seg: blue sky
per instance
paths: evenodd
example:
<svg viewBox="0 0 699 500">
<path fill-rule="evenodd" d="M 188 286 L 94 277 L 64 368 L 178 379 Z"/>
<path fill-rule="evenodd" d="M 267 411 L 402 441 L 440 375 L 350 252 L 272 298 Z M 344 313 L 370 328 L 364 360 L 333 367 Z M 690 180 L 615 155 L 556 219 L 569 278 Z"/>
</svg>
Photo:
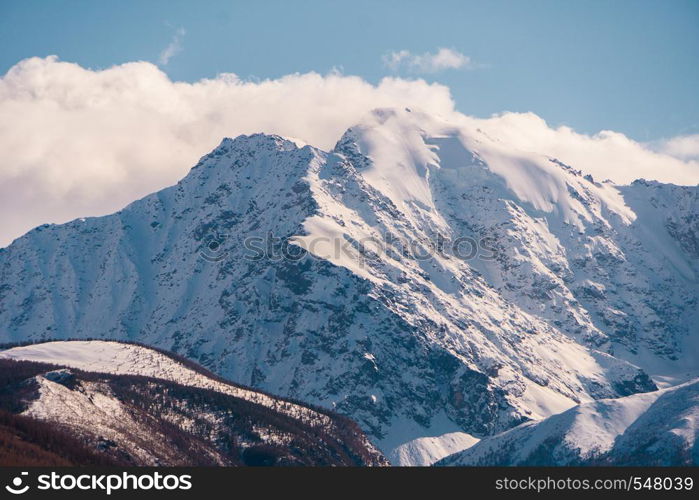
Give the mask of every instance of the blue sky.
<svg viewBox="0 0 699 500">
<path fill-rule="evenodd" d="M 493 1 L 487 2 L 343 1 L 238 2 L 234 1 L 68 1 L 0 0 L 0 74 L 25 57 L 53 55 L 95 70 L 130 61 L 144 60 L 156 63 L 181 28 L 180 49 L 161 68 L 174 80 L 194 81 L 228 71 L 249 79 L 275 78 L 289 73 L 314 71 L 325 73 L 335 68 L 375 83 L 385 76 L 397 74 L 409 78 L 423 78 L 449 85 L 460 112 L 483 117 L 502 111 L 533 111 L 553 125 L 566 124 L 580 132 L 594 133 L 605 128 L 620 131 L 637 140 L 644 141 L 699 132 L 699 1 Z M 465 67 L 425 74 L 402 67 L 395 71 L 385 65 L 382 56 L 405 49 L 413 54 L 433 53 L 442 46 L 471 58 Z"/>
</svg>

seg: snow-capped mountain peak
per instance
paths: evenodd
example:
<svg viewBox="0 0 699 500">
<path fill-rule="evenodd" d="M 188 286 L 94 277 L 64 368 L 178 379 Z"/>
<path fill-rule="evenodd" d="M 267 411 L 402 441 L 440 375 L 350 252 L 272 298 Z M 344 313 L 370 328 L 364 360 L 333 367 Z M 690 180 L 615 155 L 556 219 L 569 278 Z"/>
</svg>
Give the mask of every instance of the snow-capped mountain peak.
<svg viewBox="0 0 699 500">
<path fill-rule="evenodd" d="M 677 382 L 696 375 L 697 355 L 698 188 L 663 185 L 600 183 L 551 158 L 517 150 L 471 126 L 407 110 L 378 110 L 348 130 L 329 153 L 282 137 L 258 134 L 224 140 L 177 184 L 135 202 L 114 215 L 35 229 L 0 252 L 0 337 L 7 341 L 77 337 L 132 339 L 174 350 L 237 382 L 331 408 L 355 418 L 394 462 L 422 463 L 454 450 L 451 442 L 470 442 L 532 419 L 540 419 L 583 402 L 656 389 L 655 383 Z"/>
</svg>

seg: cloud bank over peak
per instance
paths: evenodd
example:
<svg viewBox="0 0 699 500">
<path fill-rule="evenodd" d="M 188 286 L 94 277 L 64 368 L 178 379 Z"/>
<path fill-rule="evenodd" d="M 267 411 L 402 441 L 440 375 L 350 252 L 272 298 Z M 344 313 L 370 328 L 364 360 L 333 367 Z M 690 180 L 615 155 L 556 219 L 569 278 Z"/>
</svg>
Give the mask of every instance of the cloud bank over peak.
<svg viewBox="0 0 699 500">
<path fill-rule="evenodd" d="M 262 132 L 294 137 L 323 149 L 331 149 L 342 133 L 374 108 L 413 107 L 447 120 L 468 122 L 516 148 L 551 155 L 595 176 L 625 183 L 639 177 L 683 184 L 699 183 L 699 162 L 674 153 L 684 148 L 652 149 L 615 132 L 601 132 L 593 136 L 579 134 L 567 127 L 551 128 L 535 114 L 506 113 L 483 120 L 457 113 L 448 87 L 439 84 L 398 78 L 385 78 L 375 85 L 353 75 L 308 73 L 287 75 L 278 79 L 249 82 L 229 73 L 192 83 L 171 81 L 156 65 L 146 62 L 133 62 L 95 71 L 53 57 L 23 59 L 0 79 L 0 233 L 0 247 L 37 225 L 48 222 L 64 222 L 78 217 L 110 213 L 142 196 L 178 181 L 199 158 L 218 144 L 222 137 Z"/>
<path fill-rule="evenodd" d="M 402 107 L 419 103 L 423 109 L 436 114 L 453 113 L 453 103 L 448 87 L 387 77 L 375 86 L 357 77 L 314 73 L 288 75 L 278 79 L 255 82 L 244 81 L 231 73 L 193 83 L 173 82 L 156 65 L 146 62 L 133 62 L 101 70 L 92 70 L 52 57 L 26 59 L 15 65 L 0 80 L 0 212 L 0 247 L 33 227 L 46 222 L 62 222 L 83 216 L 105 214 L 119 209 L 137 198 L 177 182 L 205 154 L 215 147 L 223 137 L 262 132 L 297 137 L 318 147 L 330 149 L 346 129 L 372 109 L 379 107 Z"/>
<path fill-rule="evenodd" d="M 540 117 L 533 113 L 503 113 L 487 119 L 463 118 L 493 137 L 516 149 L 545 155 L 556 158 L 574 167 L 592 175 L 598 180 L 610 180 L 619 184 L 628 184 L 640 178 L 684 185 L 699 185 L 699 161 L 692 160 L 691 156 L 678 154 L 682 151 L 659 145 L 653 146 L 637 142 L 618 132 L 605 130 L 592 135 L 578 133 L 568 126 L 551 127 Z"/>
</svg>

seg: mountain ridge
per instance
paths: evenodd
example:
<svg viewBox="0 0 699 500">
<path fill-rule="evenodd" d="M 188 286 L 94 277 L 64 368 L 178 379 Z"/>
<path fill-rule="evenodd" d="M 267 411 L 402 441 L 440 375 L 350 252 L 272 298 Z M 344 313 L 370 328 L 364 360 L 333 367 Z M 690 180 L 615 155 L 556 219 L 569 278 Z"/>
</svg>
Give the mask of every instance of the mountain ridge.
<svg viewBox="0 0 699 500">
<path fill-rule="evenodd" d="M 33 425 L 53 424 L 57 430 L 84 447 L 86 452 L 123 465 L 263 465 L 386 465 L 386 461 L 351 420 L 321 409 L 316 409 L 236 385 L 222 379 L 209 377 L 204 370 L 190 362 L 184 363 L 165 352 L 134 344 L 95 340 L 47 342 L 14 347 L 0 352 L 0 374 L 5 382 L 0 393 L 1 409 L 38 423 Z"/>
<path fill-rule="evenodd" d="M 699 378 L 680 385 L 649 393 L 637 394 L 617 399 L 605 399 L 581 405 L 543 420 L 527 423 L 481 441 L 473 446 L 437 461 L 436 466 L 673 466 L 698 465 L 699 451 L 697 444 L 699 409 Z"/>
<path fill-rule="evenodd" d="M 344 135 L 330 153 L 276 136 L 254 135 L 224 140 L 176 185 L 137 201 L 113 215 L 35 229 L 0 252 L 0 304 L 0 340 L 92 337 L 139 340 L 171 349 L 241 383 L 330 408 L 353 417 L 391 459 L 402 464 L 397 449 L 418 439 L 460 435 L 466 441 L 500 432 L 527 420 L 543 418 L 583 402 L 656 389 L 644 365 L 659 383 L 678 383 L 696 370 L 697 260 L 693 253 L 699 189 L 639 183 L 626 189 L 599 182 L 551 159 L 513 150 L 479 131 L 407 110 L 379 110 Z M 479 252 L 474 257 L 440 249 L 466 237 Z M 683 210 L 671 224 L 666 221 L 677 200 Z M 646 233 L 657 234 L 658 220 L 665 235 L 650 244 Z"/>
</svg>

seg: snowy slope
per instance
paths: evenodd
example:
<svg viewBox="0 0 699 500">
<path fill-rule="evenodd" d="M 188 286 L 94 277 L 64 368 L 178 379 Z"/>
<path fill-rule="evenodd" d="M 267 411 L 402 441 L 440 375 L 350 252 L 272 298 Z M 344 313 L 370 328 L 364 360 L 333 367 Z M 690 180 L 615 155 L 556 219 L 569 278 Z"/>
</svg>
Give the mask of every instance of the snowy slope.
<svg viewBox="0 0 699 500">
<path fill-rule="evenodd" d="M 652 390 L 656 387 L 642 368 L 666 385 L 698 375 L 697 188 L 638 183 L 623 188 L 592 179 L 553 159 L 518 151 L 465 123 L 452 123 L 406 110 L 378 110 L 344 134 L 330 153 L 273 136 L 257 135 L 226 139 L 179 183 L 132 204 L 114 215 L 37 228 L 0 251 L 0 339 L 10 341 L 76 337 L 131 339 L 173 350 L 236 382 L 328 407 L 354 418 L 395 463 L 425 463 L 453 450 L 454 436 L 464 443 L 503 431 L 526 420 L 541 419 L 583 402 Z M 468 241 L 477 242 L 473 256 L 468 251 Z"/>
<path fill-rule="evenodd" d="M 404 464 L 429 465 L 435 463 L 440 459 L 461 451 L 472 446 L 480 440 L 462 432 L 453 432 L 434 437 L 422 437 L 398 446 L 393 452 L 394 459 L 397 463 Z"/>
<path fill-rule="evenodd" d="M 321 425 L 328 425 L 332 422 L 329 417 L 301 405 L 294 404 L 265 394 L 213 379 L 186 366 L 165 354 L 142 346 L 108 341 L 56 341 L 11 348 L 0 352 L 0 359 L 9 359 L 31 361 L 70 367 L 90 372 L 105 373 L 120 375 L 138 375 L 162 379 L 188 386 L 212 390 L 240 398 L 275 410 L 295 418 Z"/>
<path fill-rule="evenodd" d="M 35 377 L 34 381 L 38 387 L 38 398 L 29 402 L 28 408 L 21 414 L 62 427 L 76 436 L 87 436 L 86 440 L 94 442 L 97 450 L 102 442 L 105 447 L 112 443 L 123 453 L 129 456 L 135 464 L 152 466 L 164 464 L 178 465 L 184 463 L 182 450 L 177 449 L 163 433 L 154 431 L 153 427 L 147 424 L 148 420 L 137 414 L 105 388 L 103 383 L 81 383 L 79 391 L 53 380 L 59 377 L 71 377 L 71 372 L 65 371 L 51 371 Z M 203 446 L 198 450 L 191 452 L 206 456 L 203 464 L 218 465 L 227 465 L 226 459 L 220 454 Z"/>
<path fill-rule="evenodd" d="M 466 450 L 447 457 L 437 464 L 443 466 L 478 466 L 605 465 L 637 465 L 650 466 L 699 465 L 699 379 L 672 388 L 615 399 L 602 400 L 581 405 L 541 421 L 526 423 L 503 433 L 483 440 Z"/>
<path fill-rule="evenodd" d="M 318 465 L 383 465 L 385 461 L 352 421 L 347 419 L 213 379 L 197 368 L 187 366 L 165 354 L 141 346 L 99 341 L 62 341 L 15 348 L 0 352 L 0 369 L 9 372 L 0 374 L 11 387 L 3 389 L 0 399 L 3 408 L 23 408 L 22 415 L 58 425 L 63 430 L 89 444 L 94 451 L 105 453 L 118 461 L 139 465 L 232 465 L 249 462 L 253 450 L 270 450 L 279 464 Z"/>
</svg>

